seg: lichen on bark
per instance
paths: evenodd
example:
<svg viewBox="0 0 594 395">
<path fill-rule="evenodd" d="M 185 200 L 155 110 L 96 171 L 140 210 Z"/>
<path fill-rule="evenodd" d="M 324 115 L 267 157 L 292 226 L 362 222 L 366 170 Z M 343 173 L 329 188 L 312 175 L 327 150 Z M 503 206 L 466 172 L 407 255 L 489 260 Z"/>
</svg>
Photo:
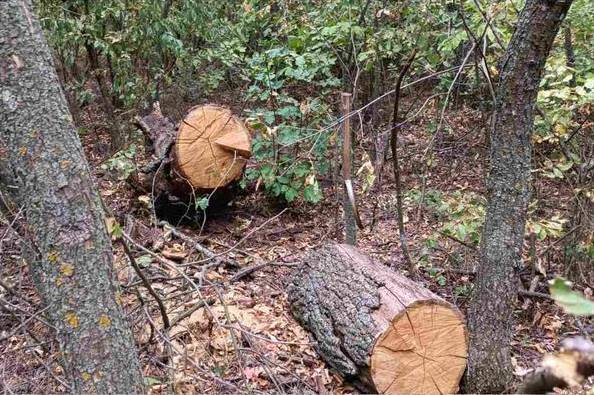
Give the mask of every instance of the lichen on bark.
<svg viewBox="0 0 594 395">
<path fill-rule="evenodd" d="M 56 329 L 56 337 L 63 353 L 66 371 L 74 392 L 135 393 L 143 391 L 142 378 L 132 335 L 115 295 L 117 286 L 112 267 L 113 256 L 109 237 L 105 228 L 101 201 L 95 187 L 54 69 L 50 52 L 29 0 L 0 0 L 0 189 L 3 211 L 10 216 L 21 208 L 25 225 L 19 228 L 27 247 L 23 254 L 27 257 L 36 286 L 47 308 L 48 319 Z M 92 380 L 84 380 L 85 372 L 101 372 L 92 376 Z M 99 325 L 108 322 L 102 316 L 109 317 L 109 325 Z"/>
</svg>

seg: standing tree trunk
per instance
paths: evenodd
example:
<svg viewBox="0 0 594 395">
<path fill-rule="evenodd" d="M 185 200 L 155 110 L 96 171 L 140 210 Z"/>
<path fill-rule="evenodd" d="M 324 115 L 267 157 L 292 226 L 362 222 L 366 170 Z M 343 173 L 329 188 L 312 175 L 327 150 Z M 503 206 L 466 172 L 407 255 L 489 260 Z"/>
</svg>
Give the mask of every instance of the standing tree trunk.
<svg viewBox="0 0 594 395">
<path fill-rule="evenodd" d="M 110 139 L 110 147 L 112 154 L 124 148 L 128 138 L 123 126 L 118 117 L 115 106 L 116 101 L 112 86 L 113 82 L 113 74 L 111 83 L 106 77 L 106 71 L 101 67 L 100 56 L 92 41 L 92 34 L 88 31 L 84 33 L 86 37 L 84 44 L 90 69 L 99 89 L 103 108 L 107 117 Z M 90 17 L 91 13 L 89 1 L 85 0 L 83 4 L 84 8 L 84 12 L 83 16 Z M 105 24 L 101 30 L 105 32 Z"/>
<path fill-rule="evenodd" d="M 572 76 L 569 82 L 569 87 L 575 87 L 576 85 L 575 67 L 576 59 L 575 53 L 573 45 L 572 38 L 571 26 L 568 24 L 564 29 L 564 48 L 566 59 L 566 65 L 570 70 Z"/>
<path fill-rule="evenodd" d="M 108 82 L 105 77 L 104 73 L 105 71 L 101 68 L 99 60 L 99 55 L 97 51 L 90 42 L 85 42 L 85 48 L 87 52 L 90 69 L 98 85 L 102 104 L 107 118 L 110 137 L 110 144 L 111 152 L 114 153 L 124 148 L 127 138 L 118 117 L 112 100 L 111 89 Z"/>
<path fill-rule="evenodd" d="M 517 283 L 516 270 L 521 264 L 523 238 L 530 192 L 531 134 L 533 125 L 535 101 L 545 62 L 561 23 L 572 1 L 538 0 L 528 0 L 520 16 L 500 69 L 500 78 L 495 109 L 495 121 L 490 140 L 490 167 L 487 182 L 488 199 L 475 290 L 469 313 L 470 345 L 467 375 L 467 388 L 469 392 L 487 393 L 501 392 L 507 389 L 511 383 L 510 343 L 513 331 L 513 307 L 516 299 Z"/>
<path fill-rule="evenodd" d="M 352 182 L 352 162 L 353 158 L 352 149 L 352 136 L 350 126 L 350 119 L 349 115 L 351 108 L 351 101 L 352 97 L 351 93 L 341 92 L 341 112 L 344 119 L 340 127 L 343 139 L 342 143 L 343 147 L 342 162 L 343 180 L 344 184 L 343 205 L 343 212 L 345 231 L 345 243 L 351 245 L 356 245 L 357 235 L 357 230 L 355 216 L 355 197 Z"/>
<path fill-rule="evenodd" d="M 67 375 L 76 393 L 142 393 L 142 378 L 132 335 L 118 301 L 112 265 L 113 256 L 100 199 L 94 185 L 53 65 L 50 52 L 29 0 L 5 0 L 0 3 L 0 195 L 5 211 L 22 209 L 25 224 L 20 230 L 27 243 L 27 256 L 33 278 L 44 303 L 48 306 L 48 318 L 56 330 L 56 335 L 63 354 Z"/>
</svg>

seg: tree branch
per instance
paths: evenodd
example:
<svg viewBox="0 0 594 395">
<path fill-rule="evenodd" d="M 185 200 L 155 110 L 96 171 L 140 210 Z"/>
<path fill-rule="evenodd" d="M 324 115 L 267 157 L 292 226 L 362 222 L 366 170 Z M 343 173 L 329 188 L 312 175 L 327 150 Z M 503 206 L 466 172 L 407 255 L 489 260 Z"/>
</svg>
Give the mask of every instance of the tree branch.
<svg viewBox="0 0 594 395">
<path fill-rule="evenodd" d="M 400 245 L 406 262 L 412 275 L 416 271 L 415 266 L 412 262 L 409 254 L 406 237 L 403 218 L 402 193 L 400 171 L 398 160 L 398 154 L 397 150 L 398 144 L 398 116 L 400 100 L 400 94 L 402 81 L 409 69 L 416 56 L 417 49 L 414 49 L 406 64 L 402 68 L 396 82 L 392 124 L 390 142 L 392 153 L 393 168 L 396 188 L 397 212 L 397 216 L 400 238 Z"/>
</svg>

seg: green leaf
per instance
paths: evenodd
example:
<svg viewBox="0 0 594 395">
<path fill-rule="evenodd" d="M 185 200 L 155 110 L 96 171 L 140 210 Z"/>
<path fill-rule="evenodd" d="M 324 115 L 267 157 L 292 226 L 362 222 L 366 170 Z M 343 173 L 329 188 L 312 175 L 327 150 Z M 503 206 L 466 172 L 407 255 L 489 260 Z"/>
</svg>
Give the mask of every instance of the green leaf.
<svg viewBox="0 0 594 395">
<path fill-rule="evenodd" d="M 147 254 L 135 258 L 138 265 L 142 268 L 145 268 L 149 266 L 152 262 L 152 256 Z"/>
<path fill-rule="evenodd" d="M 461 30 L 456 33 L 448 37 L 441 42 L 438 47 L 438 50 L 448 53 L 453 51 L 458 48 L 461 43 L 466 40 L 466 36 L 465 31 Z"/>
<path fill-rule="evenodd" d="M 157 385 L 162 383 L 160 379 L 156 377 L 147 376 L 145 377 L 144 378 L 144 382 L 145 386 L 150 386 Z"/>
<path fill-rule="evenodd" d="M 446 284 L 446 278 L 442 275 L 438 275 L 436 278 L 437 283 L 441 286 L 445 286 Z"/>
<path fill-rule="evenodd" d="M 570 285 L 571 283 L 561 278 L 557 278 L 550 282 L 550 294 L 559 306 L 560 306 L 568 313 L 580 316 L 589 316 L 594 315 L 594 302 L 587 299 L 580 293 L 571 290 Z"/>
<path fill-rule="evenodd" d="M 295 58 L 295 64 L 300 67 L 302 67 L 306 64 L 305 57 L 301 55 Z"/>
<path fill-rule="evenodd" d="M 120 224 L 116 222 L 115 222 L 112 227 L 111 234 L 115 239 L 119 239 L 121 238 L 123 234 L 123 230 Z"/>
<path fill-rule="evenodd" d="M 276 176 L 276 181 L 281 184 L 285 184 L 283 185 L 289 184 L 290 180 L 287 176 L 278 176 L 277 178 Z"/>
<path fill-rule="evenodd" d="M 199 200 L 196 201 L 195 206 L 196 208 L 200 208 L 204 212 L 207 208 L 209 204 L 209 200 L 207 196 L 206 196 L 204 197 L 203 197 Z"/>
<path fill-rule="evenodd" d="M 457 228 L 457 237 L 462 241 L 464 241 L 466 237 L 466 228 L 464 224 L 459 224 Z"/>
<path fill-rule="evenodd" d="M 435 249 L 438 245 L 437 240 L 433 238 L 430 238 L 425 241 L 426 246 L 429 248 Z"/>
<path fill-rule="evenodd" d="M 288 187 L 284 193 L 284 196 L 287 201 L 289 203 L 293 201 L 298 194 L 298 191 L 295 189 Z"/>
<path fill-rule="evenodd" d="M 314 203 L 318 203 L 322 198 L 322 193 L 319 187 L 319 185 L 316 180 L 314 183 L 305 187 L 303 192 L 304 194 L 304 198 L 307 202 Z"/>
<path fill-rule="evenodd" d="M 288 43 L 289 48 L 293 50 L 301 50 L 299 49 L 303 48 L 303 42 L 300 37 L 294 36 L 288 36 L 287 41 L 288 39 L 287 45 Z"/>
</svg>

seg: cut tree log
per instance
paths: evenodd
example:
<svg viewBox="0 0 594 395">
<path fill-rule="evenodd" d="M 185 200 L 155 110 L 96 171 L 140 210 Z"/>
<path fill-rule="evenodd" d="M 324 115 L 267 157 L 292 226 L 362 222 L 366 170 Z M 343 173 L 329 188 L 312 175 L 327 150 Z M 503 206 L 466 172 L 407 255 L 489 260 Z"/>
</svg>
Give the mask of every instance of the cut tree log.
<svg viewBox="0 0 594 395">
<path fill-rule="evenodd" d="M 227 185 L 241 176 L 244 167 L 251 154 L 250 135 L 245 126 L 227 109 L 211 105 L 206 105 L 193 108 L 180 125 L 175 143 L 175 166 L 182 176 L 190 182 L 195 188 L 206 189 L 213 189 Z"/>
<path fill-rule="evenodd" d="M 303 263 L 294 276 L 288 290 L 289 300 L 292 312 L 300 324 L 315 337 L 317 352 L 329 365 L 364 391 L 392 394 L 437 394 L 457 392 L 460 380 L 465 369 L 468 346 L 468 338 L 463 316 L 456 307 L 419 285 L 375 262 L 352 246 L 331 244 L 323 246 L 309 252 L 303 259 Z"/>
<path fill-rule="evenodd" d="M 251 154 L 251 137 L 249 132 L 240 120 L 229 110 L 218 106 L 208 105 L 193 107 L 177 129 L 172 120 L 162 114 L 159 103 L 155 102 L 151 113 L 143 117 L 136 117 L 136 123 L 143 131 L 152 150 L 152 158 L 141 170 L 133 184 L 145 193 L 150 193 L 155 196 L 154 205 L 156 216 L 176 224 L 183 220 L 197 220 L 203 217 L 196 207 L 196 196 L 201 193 L 209 193 L 209 209 L 224 208 L 235 193 L 233 182 L 241 177 L 245 165 Z"/>
<path fill-rule="evenodd" d="M 193 107 L 177 129 L 174 122 L 162 114 L 159 103 L 153 103 L 153 112 L 143 117 L 136 117 L 136 122 L 141 128 L 152 145 L 153 159 L 145 168 L 146 173 L 155 172 L 161 164 L 172 163 L 174 171 L 183 179 L 184 183 L 188 183 L 194 188 L 200 190 L 210 190 L 226 186 L 241 176 L 244 167 L 251 154 L 251 136 L 244 124 L 227 109 L 213 105 L 208 105 Z"/>
</svg>

